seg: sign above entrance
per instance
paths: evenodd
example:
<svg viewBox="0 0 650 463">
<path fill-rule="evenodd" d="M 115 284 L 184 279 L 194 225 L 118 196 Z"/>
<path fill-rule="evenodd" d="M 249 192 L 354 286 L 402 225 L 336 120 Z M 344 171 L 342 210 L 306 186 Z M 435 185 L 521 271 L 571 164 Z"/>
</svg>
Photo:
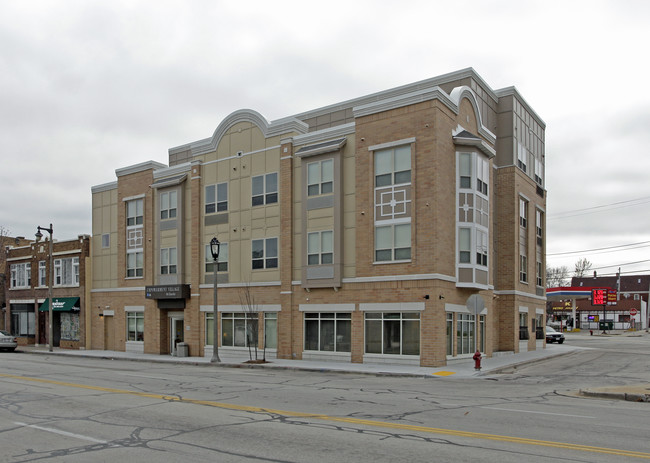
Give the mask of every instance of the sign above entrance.
<svg viewBox="0 0 650 463">
<path fill-rule="evenodd" d="M 190 296 L 190 285 L 184 284 L 182 285 L 166 285 L 146 286 L 145 288 L 146 298 L 151 299 L 188 299 Z"/>
</svg>

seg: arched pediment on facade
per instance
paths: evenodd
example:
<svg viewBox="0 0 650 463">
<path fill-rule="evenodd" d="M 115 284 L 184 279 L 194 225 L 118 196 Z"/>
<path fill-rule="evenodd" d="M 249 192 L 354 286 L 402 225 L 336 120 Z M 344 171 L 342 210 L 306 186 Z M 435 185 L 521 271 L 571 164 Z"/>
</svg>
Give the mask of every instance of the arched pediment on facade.
<svg viewBox="0 0 650 463">
<path fill-rule="evenodd" d="M 308 130 L 308 125 L 298 119 L 291 117 L 269 122 L 258 112 L 250 109 L 242 109 L 234 112 L 229 115 L 218 125 L 211 138 L 205 140 L 206 143 L 192 148 L 192 155 L 197 155 L 216 150 L 218 144 L 221 139 L 228 131 L 232 127 L 236 124 L 243 122 L 248 122 L 253 124 L 260 129 L 265 138 L 290 133 L 305 134 Z"/>
<path fill-rule="evenodd" d="M 467 99 L 470 104 L 472 105 L 476 119 L 479 133 L 487 139 L 493 144 L 496 143 L 496 136 L 485 126 L 483 122 L 477 97 L 470 87 L 466 86 L 461 86 L 453 89 L 450 94 L 450 98 L 459 109 L 463 99 Z"/>
</svg>

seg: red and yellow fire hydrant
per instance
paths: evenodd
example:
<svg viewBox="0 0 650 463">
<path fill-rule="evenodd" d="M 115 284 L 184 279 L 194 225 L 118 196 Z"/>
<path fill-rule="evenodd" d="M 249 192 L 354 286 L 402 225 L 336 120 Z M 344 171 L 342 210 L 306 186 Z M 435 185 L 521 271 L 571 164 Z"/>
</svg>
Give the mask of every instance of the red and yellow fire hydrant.
<svg viewBox="0 0 650 463">
<path fill-rule="evenodd" d="M 475 364 L 475 370 L 481 370 L 481 354 L 479 350 L 477 350 L 473 357 Z"/>
</svg>

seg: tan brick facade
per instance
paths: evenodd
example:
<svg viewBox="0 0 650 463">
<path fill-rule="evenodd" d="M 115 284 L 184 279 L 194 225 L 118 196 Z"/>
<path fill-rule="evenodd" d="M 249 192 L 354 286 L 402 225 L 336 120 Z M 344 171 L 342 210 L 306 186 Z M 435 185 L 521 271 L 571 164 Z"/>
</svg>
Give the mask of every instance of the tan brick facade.
<svg viewBox="0 0 650 463">
<path fill-rule="evenodd" d="M 470 356 L 477 347 L 485 353 L 539 349 L 532 322 L 521 329 L 519 322 L 542 318 L 546 295 L 536 279 L 536 262 L 544 252 L 545 195 L 543 173 L 544 124 L 514 89 L 492 90 L 470 69 L 271 122 L 252 111 L 238 111 L 225 118 L 211 137 L 169 150 L 170 167 L 151 162 L 117 170 L 117 181 L 93 188 L 93 241 L 104 235 L 117 237 L 108 248 L 96 249 L 93 279 L 91 324 L 93 348 L 171 354 L 180 333 L 192 356 L 212 355 L 207 322 L 212 313 L 214 288 L 206 246 L 215 235 L 225 249 L 217 282 L 221 354 L 244 349 L 245 323 L 240 315 L 249 311 L 243 295 L 248 290 L 259 317 L 259 346 L 269 339 L 267 355 L 299 360 L 304 358 L 358 362 L 406 362 L 429 366 L 445 365 L 449 358 Z M 127 201 L 143 200 L 142 225 L 127 224 Z M 128 253 L 143 253 L 142 274 L 127 277 Z M 528 229 L 519 226 L 519 197 L 529 200 Z M 179 258 L 171 275 L 161 256 L 171 248 Z M 520 281 L 520 249 L 526 252 L 529 281 Z M 173 218 L 167 215 L 168 199 L 178 198 Z M 542 211 L 542 224 L 536 224 L 536 210 Z M 167 291 L 166 297 L 152 295 Z"/>
</svg>

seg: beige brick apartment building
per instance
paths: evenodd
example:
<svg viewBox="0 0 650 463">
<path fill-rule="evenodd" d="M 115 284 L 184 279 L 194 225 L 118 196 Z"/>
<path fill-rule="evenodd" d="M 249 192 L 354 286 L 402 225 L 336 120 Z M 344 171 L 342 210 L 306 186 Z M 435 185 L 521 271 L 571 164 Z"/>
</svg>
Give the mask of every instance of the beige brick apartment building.
<svg viewBox="0 0 650 463">
<path fill-rule="evenodd" d="M 243 349 L 256 336 L 270 357 L 358 362 L 402 362 L 430 366 L 444 365 L 450 359 L 472 355 L 478 348 L 488 356 L 498 351 L 517 351 L 542 348 L 544 340 L 535 340 L 536 327 L 544 324 L 545 214 L 544 161 L 545 125 L 514 87 L 493 91 L 472 68 L 460 71 L 269 122 L 254 110 L 239 110 L 226 117 L 209 137 L 169 149 L 169 166 L 151 161 L 117 169 L 114 182 L 93 187 L 91 348 L 173 354 L 179 341 L 188 344 L 190 356 L 212 356 L 213 336 L 213 264 L 208 245 L 214 236 L 221 242 L 218 270 L 219 355 Z M 252 333 L 251 310 L 256 314 L 257 330 Z"/>
</svg>

